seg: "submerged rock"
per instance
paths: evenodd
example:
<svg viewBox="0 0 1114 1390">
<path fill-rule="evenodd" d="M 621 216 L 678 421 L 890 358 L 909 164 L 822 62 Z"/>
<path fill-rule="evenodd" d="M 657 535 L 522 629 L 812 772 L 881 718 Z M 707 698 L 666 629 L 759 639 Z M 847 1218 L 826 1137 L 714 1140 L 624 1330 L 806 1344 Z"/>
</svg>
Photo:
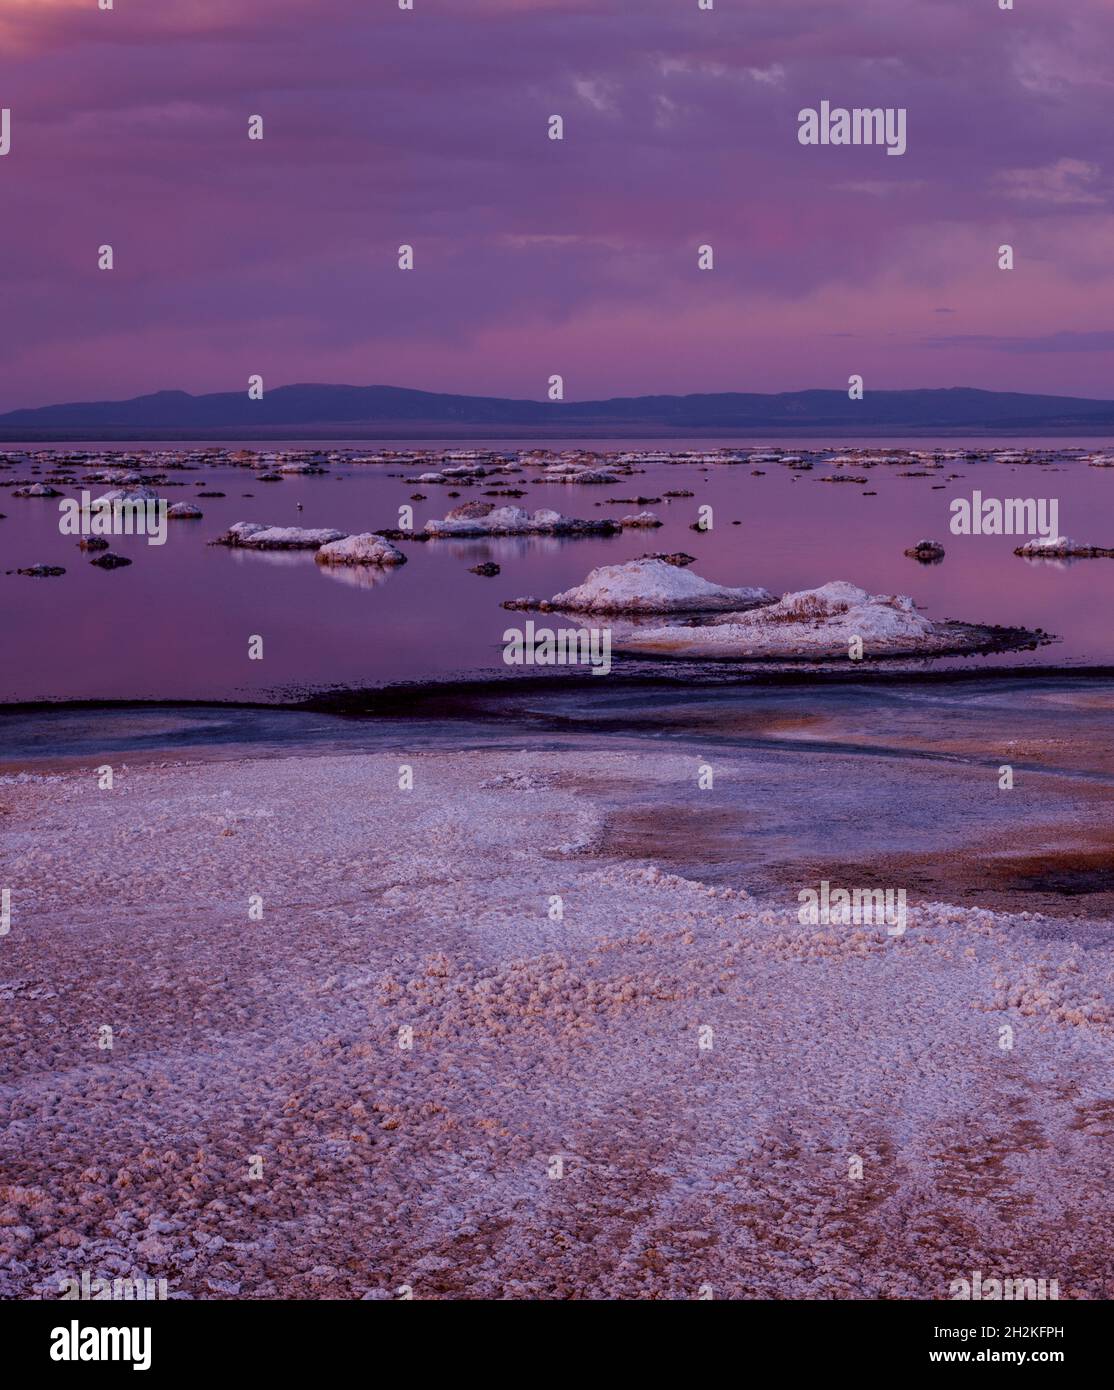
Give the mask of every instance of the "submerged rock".
<svg viewBox="0 0 1114 1390">
<path fill-rule="evenodd" d="M 407 556 L 381 535 L 376 533 L 360 533 L 324 543 L 316 552 L 316 562 L 325 565 L 353 565 L 396 566 L 406 563 Z"/>
<path fill-rule="evenodd" d="M 469 572 L 484 577 L 494 577 L 501 573 L 500 567 L 497 563 L 489 561 L 477 565 L 470 568 Z"/>
<path fill-rule="evenodd" d="M 133 563 L 131 559 L 106 550 L 88 563 L 107 570 L 127 566 Z"/>
<path fill-rule="evenodd" d="M 40 563 L 16 570 L 16 574 L 32 577 L 56 577 L 65 574 L 65 567 L 49 565 Z"/>
<path fill-rule="evenodd" d="M 670 561 L 653 558 L 600 567 L 592 571 L 582 585 L 556 595 L 550 600 L 512 600 L 503 605 L 508 608 L 536 608 L 541 610 L 607 614 L 691 613 L 733 611 L 774 601 L 774 595 L 762 588 L 729 588 L 712 583 Z"/>
<path fill-rule="evenodd" d="M 264 549 L 316 549 L 328 543 L 345 539 L 346 533 L 327 528 L 308 529 L 293 527 L 280 527 L 248 522 L 237 522 L 210 543 L 235 548 Z"/>
</svg>

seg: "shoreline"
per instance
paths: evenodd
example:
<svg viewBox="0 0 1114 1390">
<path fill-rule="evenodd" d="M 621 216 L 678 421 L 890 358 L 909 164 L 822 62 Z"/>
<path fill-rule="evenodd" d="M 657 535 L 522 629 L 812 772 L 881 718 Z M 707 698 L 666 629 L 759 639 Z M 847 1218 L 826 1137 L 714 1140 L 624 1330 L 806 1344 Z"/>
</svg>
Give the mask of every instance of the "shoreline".
<svg viewBox="0 0 1114 1390">
<path fill-rule="evenodd" d="M 728 659 L 705 664 L 730 669 L 708 671 L 706 680 L 695 679 L 688 663 L 661 656 L 661 672 L 609 673 L 605 688 L 587 672 L 570 671 L 564 674 L 535 673 L 518 669 L 503 676 L 448 677 L 444 679 L 390 682 L 379 686 L 328 686 L 278 690 L 274 699 L 142 697 L 135 698 L 103 697 L 0 701 L 0 716 L 86 710 L 213 709 L 316 712 L 387 717 L 393 713 L 414 713 L 401 708 L 403 701 L 481 698 L 512 693 L 517 687 L 535 693 L 562 694 L 577 686 L 582 690 L 651 690 L 655 688 L 700 691 L 730 688 L 791 688 L 860 685 L 883 688 L 903 684 L 926 686 L 988 682 L 1114 681 L 1114 665 L 1036 665 L 925 670 L 905 669 L 871 670 L 867 661 L 853 670 L 738 670 L 742 663 Z M 666 667 L 686 666 L 670 676 Z M 910 660 L 897 655 L 892 661 Z"/>
</svg>

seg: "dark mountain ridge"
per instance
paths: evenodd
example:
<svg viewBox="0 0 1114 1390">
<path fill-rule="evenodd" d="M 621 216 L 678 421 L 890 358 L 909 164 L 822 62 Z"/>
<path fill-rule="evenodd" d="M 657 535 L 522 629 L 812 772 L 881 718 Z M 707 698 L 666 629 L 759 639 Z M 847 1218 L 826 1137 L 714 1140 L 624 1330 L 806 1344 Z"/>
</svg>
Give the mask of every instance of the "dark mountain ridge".
<svg viewBox="0 0 1114 1390">
<path fill-rule="evenodd" d="M 18 410 L 0 415 L 0 440 L 319 437 L 396 438 L 477 436 L 523 438 L 583 436 L 818 433 L 831 436 L 881 434 L 1114 434 L 1114 401 L 961 388 L 867 391 L 863 400 L 854 401 L 842 390 L 810 390 L 774 394 L 726 393 L 645 396 L 556 402 L 436 393 L 395 387 L 303 384 L 273 388 L 253 402 L 245 391 L 199 395 L 169 390 L 120 401 L 81 402 Z"/>
</svg>

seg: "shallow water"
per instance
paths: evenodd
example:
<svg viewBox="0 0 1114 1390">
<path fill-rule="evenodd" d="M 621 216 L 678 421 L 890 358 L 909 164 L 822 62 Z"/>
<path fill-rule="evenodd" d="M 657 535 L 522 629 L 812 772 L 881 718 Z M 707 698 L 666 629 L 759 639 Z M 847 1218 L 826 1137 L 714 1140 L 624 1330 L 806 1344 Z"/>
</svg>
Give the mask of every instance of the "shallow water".
<svg viewBox="0 0 1114 1390">
<path fill-rule="evenodd" d="M 604 686 L 590 703 L 579 690 L 543 690 L 520 683 L 456 697 L 452 713 L 438 691 L 413 692 L 411 713 L 397 700 L 394 713 L 356 717 L 302 709 L 211 707 L 133 707 L 9 712 L 0 718 L 0 774 L 79 774 L 106 760 L 118 769 L 130 763 L 387 752 L 405 760 L 442 751 L 482 751 L 477 780 L 515 767 L 519 752 L 561 751 L 561 787 L 574 789 L 604 813 L 603 854 L 656 862 L 686 877 L 775 896 L 827 877 L 832 883 L 905 886 L 911 897 L 1083 918 L 1114 919 L 1114 681 L 1049 676 L 840 686 L 720 687 Z M 607 756 L 614 752 L 645 754 L 645 775 L 615 777 Z M 702 765 L 715 773 L 711 790 L 697 785 Z M 1013 768 L 1013 788 L 999 787 L 1000 768 Z"/>
<path fill-rule="evenodd" d="M 1065 461 L 1046 466 L 951 462 L 928 477 L 900 477 L 908 468 L 874 466 L 864 484 L 824 485 L 829 466 L 799 473 L 774 464 L 707 467 L 655 463 L 612 486 L 543 484 L 529 471 L 488 484 L 525 489 L 525 497 L 490 499 L 584 517 L 620 517 L 641 507 L 611 498 L 660 497 L 666 490 L 691 489 L 695 495 L 651 504 L 666 525 L 607 538 L 440 541 L 404 546 L 410 562 L 393 572 L 369 575 L 318 567 L 310 553 L 254 554 L 204 544 L 237 519 L 358 531 L 397 524 L 399 505 L 413 504 L 416 527 L 468 499 L 484 497 L 486 483 L 456 488 L 409 483 L 423 468 L 342 464 L 321 476 L 287 476 L 281 483 L 261 484 L 247 470 L 220 466 L 169 474 L 180 485 L 162 490 L 172 503 L 190 497 L 201 487 L 227 495 L 201 500 L 202 522 L 170 522 L 167 544 L 150 547 L 142 536 L 113 538 L 112 547 L 135 563 L 110 573 L 91 566 L 72 537 L 59 535 L 56 499 L 17 499 L 0 490 L 0 568 L 6 571 L 37 563 L 62 564 L 68 572 L 55 580 L 1 574 L 4 647 L 0 699 L 268 699 L 299 689 L 509 674 L 502 661 L 502 633 L 521 618 L 500 608 L 502 599 L 548 595 L 582 581 L 591 568 L 655 551 L 686 550 L 697 557 L 696 571 L 720 583 L 800 590 L 842 577 L 875 592 L 910 593 L 931 617 L 1045 628 L 1060 640 L 1036 650 L 978 658 L 990 666 L 1114 663 L 1114 559 L 1030 563 L 1012 555 L 1017 537 L 950 536 L 948 502 L 977 488 L 989 497 L 1056 497 L 1062 533 L 1105 544 L 1114 539 L 1114 471 Z M 940 539 L 948 551 L 942 564 L 924 567 L 901 553 L 923 536 Z M 714 528 L 705 535 L 689 529 L 703 502 L 714 507 Z M 503 571 L 493 579 L 472 575 L 469 566 L 495 560 Z M 248 638 L 264 637 L 264 660 L 248 660 Z"/>
</svg>

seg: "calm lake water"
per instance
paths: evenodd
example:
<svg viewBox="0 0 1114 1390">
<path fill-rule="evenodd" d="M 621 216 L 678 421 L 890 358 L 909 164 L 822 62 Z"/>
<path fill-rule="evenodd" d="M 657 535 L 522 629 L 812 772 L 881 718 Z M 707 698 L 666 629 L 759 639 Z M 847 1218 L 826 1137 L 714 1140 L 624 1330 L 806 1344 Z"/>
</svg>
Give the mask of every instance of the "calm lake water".
<svg viewBox="0 0 1114 1390">
<path fill-rule="evenodd" d="M 3 654 L 0 699 L 279 699 L 304 689 L 504 675 L 501 633 L 524 617 L 501 610 L 501 600 L 527 595 L 548 596 L 582 581 L 591 568 L 656 551 L 685 550 L 696 557 L 695 572 L 720 583 L 793 591 L 844 578 L 875 592 L 910 594 L 930 617 L 1044 628 L 1060 640 L 1035 650 L 977 659 L 987 666 L 1114 664 L 1114 559 L 1029 563 L 1011 554 L 1018 538 L 950 535 L 948 502 L 979 488 L 985 496 L 1058 499 L 1060 532 L 1097 544 L 1114 545 L 1114 472 L 1062 457 L 1044 466 L 954 461 L 924 477 L 898 476 L 919 465 L 871 467 L 865 484 L 825 485 L 830 465 L 799 473 L 774 463 L 708 467 L 655 463 L 611 486 L 557 485 L 538 482 L 535 470 L 451 489 L 408 481 L 429 466 L 339 463 L 320 476 L 287 475 L 281 483 L 261 484 L 247 469 L 207 465 L 195 472 L 172 472 L 164 495 L 173 503 L 205 490 L 227 495 L 199 500 L 203 521 L 170 523 L 167 544 L 150 547 L 142 536 L 112 538 L 111 546 L 135 562 L 123 570 L 101 571 L 58 528 L 58 499 L 19 499 L 0 489 L 0 571 L 42 563 L 66 566 L 64 577 L 40 580 L 1 572 Z M 312 553 L 246 553 L 205 544 L 235 520 L 359 531 L 397 525 L 398 510 L 416 491 L 415 527 L 470 498 L 616 520 L 642 507 L 612 498 L 663 497 L 651 505 L 665 526 L 606 538 L 441 541 L 404 545 L 409 563 L 374 577 L 316 565 Z M 901 553 L 922 537 L 939 539 L 948 552 L 940 565 L 922 566 Z M 703 502 L 715 508 L 712 532 L 690 530 Z M 495 579 L 472 575 L 468 568 L 491 559 L 502 567 Z M 489 487 L 523 488 L 522 498 L 483 498 Z M 264 660 L 248 660 L 248 638 L 264 637 Z M 685 443 L 651 441 L 650 450 L 682 450 Z M 44 477 L 18 465 L 2 477 Z M 665 499 L 665 490 L 691 489 L 693 498 Z M 1007 441 L 1015 449 L 1041 441 Z M 80 477 L 88 464 L 64 469 Z M 61 490 L 78 497 L 81 483 Z"/>
</svg>

